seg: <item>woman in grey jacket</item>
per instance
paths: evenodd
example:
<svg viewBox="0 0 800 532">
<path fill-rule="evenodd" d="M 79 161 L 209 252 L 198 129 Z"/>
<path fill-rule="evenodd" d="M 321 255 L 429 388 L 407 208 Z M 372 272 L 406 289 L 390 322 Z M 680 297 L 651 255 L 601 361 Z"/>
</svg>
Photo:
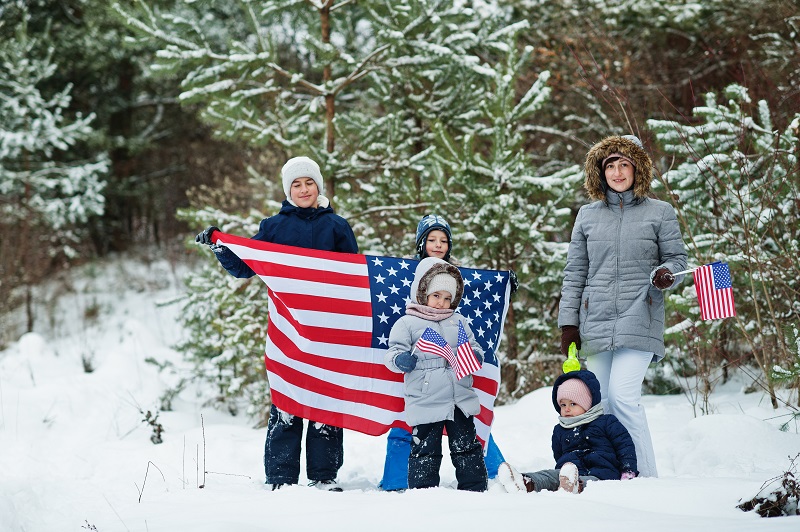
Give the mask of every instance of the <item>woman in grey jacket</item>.
<svg viewBox="0 0 800 532">
<path fill-rule="evenodd" d="M 481 444 L 477 439 L 473 416 L 480 412 L 480 404 L 470 373 L 458 380 L 454 369 L 444 357 L 420 348 L 417 343 L 425 332 L 425 340 L 456 352 L 459 341 L 459 331 L 463 332 L 474 352 L 478 368 L 483 362 L 483 353 L 464 317 L 455 311 L 462 297 L 464 285 L 459 269 L 439 258 L 427 257 L 418 263 L 410 290 L 411 298 L 406 307 L 406 314 L 393 325 L 389 338 L 389 348 L 385 356 L 385 364 L 392 371 L 404 374 L 404 387 L 406 421 L 412 428 L 411 451 L 408 462 L 408 488 L 426 488 L 439 486 L 439 473 L 442 457 L 442 430 L 447 430 L 451 459 L 455 467 L 459 490 L 486 491 L 488 482 Z"/>
<path fill-rule="evenodd" d="M 664 357 L 664 290 L 675 286 L 683 277 L 672 274 L 686 269 L 687 257 L 675 211 L 668 203 L 649 197 L 653 166 L 639 139 L 631 135 L 606 137 L 590 149 L 585 162 L 585 190 L 594 202 L 580 208 L 573 228 L 564 275 L 558 321 L 562 331 L 561 350 L 565 355 L 573 341 L 586 359 L 587 366 L 599 379 L 606 412 L 615 415 L 629 431 L 634 442 L 641 476 L 657 476 L 655 458 L 645 412 L 640 402 L 642 384 L 649 364 Z"/>
</svg>

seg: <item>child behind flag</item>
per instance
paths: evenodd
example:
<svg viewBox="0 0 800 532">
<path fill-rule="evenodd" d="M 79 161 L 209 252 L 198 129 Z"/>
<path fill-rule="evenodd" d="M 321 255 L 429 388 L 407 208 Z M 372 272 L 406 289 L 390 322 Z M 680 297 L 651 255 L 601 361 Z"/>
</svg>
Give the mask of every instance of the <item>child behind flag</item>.
<svg viewBox="0 0 800 532">
<path fill-rule="evenodd" d="M 422 217 L 417 226 L 415 237 L 415 254 L 407 257 L 418 261 L 428 257 L 436 257 L 456 266 L 462 265 L 451 253 L 453 246 L 453 236 L 451 227 L 443 215 L 430 213 Z M 401 491 L 408 488 L 408 461 L 411 445 L 411 434 L 403 427 L 393 427 L 388 434 L 383 474 L 379 483 L 380 488 L 387 491 Z M 505 460 L 492 435 L 489 434 L 484 456 L 489 479 L 495 478 L 500 463 Z M 510 279 L 512 295 L 519 284 L 512 269 Z"/>
<path fill-rule="evenodd" d="M 637 475 L 637 463 L 634 443 L 628 431 L 614 415 L 604 413 L 600 400 L 600 383 L 592 372 L 584 369 L 563 374 L 555 381 L 552 394 L 553 405 L 559 414 L 559 422 L 554 428 L 552 438 L 552 450 L 556 463 L 555 468 L 521 474 L 508 463 L 500 464 L 498 478 L 508 492 L 523 491 L 530 492 L 543 490 L 554 491 L 561 490 L 574 493 L 581 492 L 586 482 L 592 480 L 632 479 Z"/>
<path fill-rule="evenodd" d="M 480 443 L 477 438 L 473 418 L 480 410 L 479 398 L 472 385 L 473 379 L 471 373 L 459 379 L 446 357 L 464 350 L 474 352 L 478 367 L 483 363 L 483 354 L 465 318 L 455 311 L 462 297 L 464 284 L 458 268 L 438 258 L 427 257 L 418 264 L 411 288 L 411 299 L 407 304 L 406 315 L 400 318 L 391 329 L 385 363 L 391 371 L 404 373 L 404 388 L 406 421 L 412 428 L 412 443 L 408 466 L 408 488 L 426 488 L 439 486 L 439 473 L 442 457 L 442 432 L 446 427 L 452 462 L 455 467 L 459 490 L 483 491 L 487 489 L 487 473 Z M 459 340 L 459 329 L 463 329 L 471 349 L 466 349 Z M 416 342 L 428 331 L 420 349 Z"/>
</svg>

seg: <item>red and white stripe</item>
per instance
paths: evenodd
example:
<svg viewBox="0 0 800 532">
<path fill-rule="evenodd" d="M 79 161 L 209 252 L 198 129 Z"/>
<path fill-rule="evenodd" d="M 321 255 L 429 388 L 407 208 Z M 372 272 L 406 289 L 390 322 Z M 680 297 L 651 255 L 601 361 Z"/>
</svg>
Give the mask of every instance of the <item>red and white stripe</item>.
<svg viewBox="0 0 800 532">
<path fill-rule="evenodd" d="M 470 344 L 467 342 L 458 345 L 457 350 L 456 377 L 460 379 L 467 375 L 474 373 L 479 370 L 481 366 Z"/>
<path fill-rule="evenodd" d="M 452 367 L 456 364 L 456 359 L 451 348 L 444 348 L 435 343 L 427 341 L 421 338 L 417 341 L 416 346 L 419 350 L 431 353 L 445 358 Z"/>
</svg>

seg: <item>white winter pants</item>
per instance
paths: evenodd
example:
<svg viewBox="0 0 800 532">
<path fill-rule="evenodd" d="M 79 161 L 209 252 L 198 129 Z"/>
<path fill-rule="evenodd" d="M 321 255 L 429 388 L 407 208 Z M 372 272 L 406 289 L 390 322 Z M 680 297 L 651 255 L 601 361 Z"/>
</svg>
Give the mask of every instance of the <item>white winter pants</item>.
<svg viewBox="0 0 800 532">
<path fill-rule="evenodd" d="M 655 456 L 644 407 L 640 404 L 642 384 L 648 367 L 653 357 L 653 353 L 624 348 L 599 353 L 586 358 L 586 367 L 595 374 L 600 384 L 604 411 L 616 416 L 629 432 L 635 445 L 638 467 L 641 477 L 658 477 Z"/>
</svg>

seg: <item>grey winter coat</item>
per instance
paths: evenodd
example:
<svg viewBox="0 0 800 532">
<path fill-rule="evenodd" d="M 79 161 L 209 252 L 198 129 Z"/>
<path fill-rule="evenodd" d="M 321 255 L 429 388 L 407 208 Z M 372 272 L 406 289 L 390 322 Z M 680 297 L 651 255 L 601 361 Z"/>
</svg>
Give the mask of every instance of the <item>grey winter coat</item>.
<svg viewBox="0 0 800 532">
<path fill-rule="evenodd" d="M 587 155 L 585 187 L 590 197 L 596 201 L 580 208 L 573 228 L 564 275 L 558 321 L 559 328 L 568 325 L 580 326 L 582 354 L 589 355 L 617 348 L 628 348 L 653 353 L 655 362 L 664 357 L 664 294 L 650 282 L 655 272 L 663 266 L 674 273 L 686 269 L 687 257 L 675 211 L 669 203 L 648 197 L 652 172 L 652 162 L 641 146 L 623 137 L 609 137 L 594 146 Z M 635 162 L 634 184 L 632 189 L 619 194 L 608 187 L 600 165 L 601 161 L 613 153 L 622 153 Z M 677 276 L 673 286 L 680 282 L 683 276 Z"/>
<path fill-rule="evenodd" d="M 404 376 L 404 387 L 406 422 L 411 426 L 454 419 L 454 410 L 457 406 L 467 417 L 479 414 L 480 406 L 477 394 L 473 388 L 473 378 L 470 374 L 457 381 L 453 368 L 441 356 L 413 349 L 415 344 L 426 328 L 430 327 L 442 336 L 455 351 L 458 344 L 458 323 L 462 322 L 471 345 L 479 360 L 483 361 L 483 351 L 476 341 L 467 321 L 463 316 L 456 312 L 450 317 L 438 322 L 407 314 L 399 319 L 392 327 L 389 338 L 389 348 L 385 356 L 385 364 L 393 372 L 402 372 L 394 363 L 395 356 L 404 352 L 413 352 L 418 358 L 416 368 Z M 457 268 L 439 259 L 429 259 L 425 260 L 435 264 L 426 271 L 417 274 L 411 288 L 411 294 L 416 296 L 417 302 L 425 302 L 428 282 L 438 273 L 455 270 L 458 274 Z M 463 280 L 458 285 L 458 293 L 451 306 L 456 309 L 463 293 Z"/>
</svg>

